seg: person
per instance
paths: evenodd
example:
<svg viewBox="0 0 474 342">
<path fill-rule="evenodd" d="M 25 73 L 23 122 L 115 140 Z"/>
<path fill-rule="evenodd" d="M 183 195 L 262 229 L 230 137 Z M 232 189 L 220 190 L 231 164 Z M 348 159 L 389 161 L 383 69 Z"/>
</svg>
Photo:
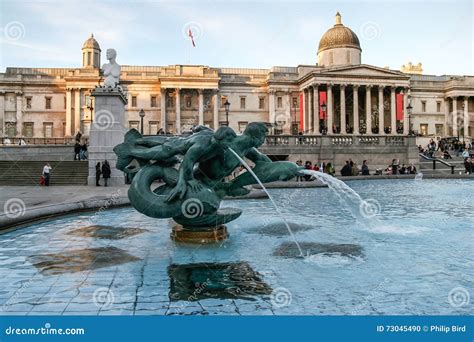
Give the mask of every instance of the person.
<svg viewBox="0 0 474 342">
<path fill-rule="evenodd" d="M 306 161 L 305 164 L 304 168 L 307 170 L 312 170 L 312 165 L 311 161 Z M 310 181 L 312 177 L 311 175 L 305 175 L 304 177 L 305 181 Z"/>
<path fill-rule="evenodd" d="M 332 163 L 328 162 L 326 166 L 325 173 L 332 175 L 330 176 L 335 176 L 335 170 L 333 166 L 332 167 Z"/>
<path fill-rule="evenodd" d="M 412 174 L 416 174 L 417 172 L 416 166 L 414 164 L 410 164 L 410 165 L 407 169 L 407 173 Z"/>
<path fill-rule="evenodd" d="M 79 142 L 80 141 L 76 141 L 74 148 L 74 160 L 80 160 L 80 154 L 81 146 Z"/>
<path fill-rule="evenodd" d="M 48 162 L 44 165 L 43 170 L 43 172 L 42 173 L 44 178 L 45 186 L 49 186 L 50 180 L 50 175 L 52 168 L 49 162 Z"/>
<path fill-rule="evenodd" d="M 446 159 L 452 159 L 452 157 L 447 149 L 446 149 L 443 154 L 443 158 Z"/>
<path fill-rule="evenodd" d="M 399 161 L 397 159 L 393 159 L 392 161 L 391 168 L 391 173 L 392 175 L 396 175 L 398 170 L 399 165 Z"/>
<path fill-rule="evenodd" d="M 101 163 L 99 162 L 98 161 L 95 167 L 96 171 L 96 186 L 100 186 L 100 177 L 102 172 L 101 171 Z"/>
<path fill-rule="evenodd" d="M 317 162 L 315 162 L 313 168 L 314 171 L 320 171 L 320 168 Z"/>
<path fill-rule="evenodd" d="M 407 170 L 405 164 L 402 164 L 402 168 L 401 166 L 399 173 L 401 174 L 405 174 Z"/>
<path fill-rule="evenodd" d="M 466 148 L 462 153 L 462 158 L 463 156 L 464 160 L 468 158 L 469 156 L 469 152 Z"/>
<path fill-rule="evenodd" d="M 106 160 L 105 160 L 102 165 L 102 174 L 104 181 L 104 186 L 106 187 L 108 186 L 107 182 L 111 175 L 111 170 L 109 162 Z"/>
<path fill-rule="evenodd" d="M 23 138 L 21 138 L 19 142 L 19 145 L 22 146 L 26 146 L 27 144 Z"/>
<path fill-rule="evenodd" d="M 362 171 L 361 174 L 364 175 L 370 175 L 370 171 L 367 163 L 367 160 L 363 160 L 363 162 L 361 170 Z"/>
<path fill-rule="evenodd" d="M 346 160 L 346 164 L 343 167 L 340 172 L 341 174 L 341 176 L 351 176 L 352 174 L 352 168 L 348 160 Z"/>
<path fill-rule="evenodd" d="M 160 128 L 157 133 L 159 135 L 164 135 L 165 133 L 163 129 L 164 128 Z"/>
<path fill-rule="evenodd" d="M 80 147 L 80 160 L 86 160 L 87 158 L 87 144 L 84 142 Z"/>
<path fill-rule="evenodd" d="M 83 134 L 79 131 L 78 131 L 75 136 L 75 138 L 76 142 L 77 142 L 79 143 L 81 139 L 82 135 Z"/>
<path fill-rule="evenodd" d="M 10 145 L 11 144 L 11 140 L 9 138 L 5 138 L 4 140 L 4 144 L 6 145 Z"/>
<path fill-rule="evenodd" d="M 358 176 L 359 172 L 359 167 L 358 169 L 357 163 L 353 162 L 352 171 L 352 176 Z"/>
</svg>

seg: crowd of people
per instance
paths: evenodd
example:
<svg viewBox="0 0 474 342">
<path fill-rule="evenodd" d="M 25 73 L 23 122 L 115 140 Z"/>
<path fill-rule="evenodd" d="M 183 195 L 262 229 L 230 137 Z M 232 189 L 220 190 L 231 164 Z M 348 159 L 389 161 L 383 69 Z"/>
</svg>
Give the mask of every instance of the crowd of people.
<svg viewBox="0 0 474 342">
<path fill-rule="evenodd" d="M 86 160 L 88 159 L 88 155 L 87 151 L 88 151 L 87 143 L 86 139 L 83 139 L 82 132 L 78 131 L 75 137 L 74 156 L 74 160 Z"/>
<path fill-rule="evenodd" d="M 453 159 L 453 154 L 457 157 L 462 157 L 465 169 L 465 173 L 470 174 L 474 173 L 474 152 L 472 152 L 474 147 L 472 143 L 466 143 L 465 141 L 461 141 L 457 139 L 450 141 L 444 138 L 436 140 L 438 141 L 436 143 L 432 138 L 425 148 L 420 145 L 418 146 L 419 152 L 431 158 Z"/>
</svg>

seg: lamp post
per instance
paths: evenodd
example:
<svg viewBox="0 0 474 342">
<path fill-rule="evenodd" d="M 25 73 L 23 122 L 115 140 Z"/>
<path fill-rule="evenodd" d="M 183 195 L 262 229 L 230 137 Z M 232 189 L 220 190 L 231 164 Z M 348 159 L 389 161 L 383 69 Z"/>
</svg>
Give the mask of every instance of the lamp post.
<svg viewBox="0 0 474 342">
<path fill-rule="evenodd" d="M 408 121 L 409 131 L 409 135 L 412 135 L 413 132 L 411 124 L 411 115 L 413 107 L 412 108 L 411 103 L 410 101 L 407 107 L 406 107 L 408 115 Z"/>
<path fill-rule="evenodd" d="M 143 136 L 144 132 L 144 121 L 145 113 L 143 109 L 141 109 L 139 113 L 139 114 L 141 121 L 141 133 Z"/>
<path fill-rule="evenodd" d="M 229 112 L 230 104 L 226 98 L 226 103 L 225 101 L 224 106 L 226 114 L 226 126 L 229 127 L 229 116 L 228 118 Z"/>
<path fill-rule="evenodd" d="M 327 118 L 326 114 L 327 106 L 325 102 L 324 101 L 321 105 L 321 108 L 323 112 L 324 120 L 324 127 L 322 132 L 323 134 L 327 134 L 328 131 L 327 126 Z"/>
</svg>

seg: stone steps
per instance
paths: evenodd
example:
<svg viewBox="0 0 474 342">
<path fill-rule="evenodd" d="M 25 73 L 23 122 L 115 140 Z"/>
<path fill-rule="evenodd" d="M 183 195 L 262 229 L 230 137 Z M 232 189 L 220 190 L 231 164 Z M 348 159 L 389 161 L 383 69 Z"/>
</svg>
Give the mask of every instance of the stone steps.
<svg viewBox="0 0 474 342">
<path fill-rule="evenodd" d="M 40 179 L 45 161 L 0 161 L 0 185 L 39 185 Z M 52 161 L 50 163 L 52 168 L 50 181 L 50 185 L 87 185 L 88 169 L 88 161 Z"/>
</svg>

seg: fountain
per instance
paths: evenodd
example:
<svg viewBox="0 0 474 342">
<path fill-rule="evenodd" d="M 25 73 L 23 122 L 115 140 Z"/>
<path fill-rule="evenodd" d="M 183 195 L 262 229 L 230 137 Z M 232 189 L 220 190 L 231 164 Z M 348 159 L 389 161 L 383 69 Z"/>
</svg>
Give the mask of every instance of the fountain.
<svg viewBox="0 0 474 342">
<path fill-rule="evenodd" d="M 191 135 L 178 137 L 158 135 L 143 137 L 135 128 L 126 133 L 124 142 L 114 147 L 117 158 L 117 168 L 128 174 L 133 179 L 128 194 L 132 206 L 141 213 L 154 218 L 172 218 L 177 223 L 173 226 L 171 236 L 174 241 L 193 243 L 210 243 L 225 240 L 228 236 L 225 224 L 241 216 L 241 210 L 236 208 L 220 208 L 221 201 L 226 196 L 232 197 L 245 195 L 251 192 L 245 186 L 281 180 L 293 179 L 301 169 L 295 163 L 284 161 L 272 162 L 269 158 L 256 149 L 264 143 L 268 130 L 264 123 L 250 123 L 242 134 L 238 136 L 230 127 L 221 127 L 215 131 L 203 126 L 196 127 Z M 249 172 L 243 173 L 229 182 L 224 179 L 243 163 Z M 150 187 L 156 179 L 161 179 L 164 183 L 152 191 Z M 242 158 L 250 159 L 255 165 L 252 170 Z M 285 220 L 286 226 L 293 237 L 291 229 Z M 269 195 L 270 200 L 274 203 L 273 198 Z"/>
</svg>

